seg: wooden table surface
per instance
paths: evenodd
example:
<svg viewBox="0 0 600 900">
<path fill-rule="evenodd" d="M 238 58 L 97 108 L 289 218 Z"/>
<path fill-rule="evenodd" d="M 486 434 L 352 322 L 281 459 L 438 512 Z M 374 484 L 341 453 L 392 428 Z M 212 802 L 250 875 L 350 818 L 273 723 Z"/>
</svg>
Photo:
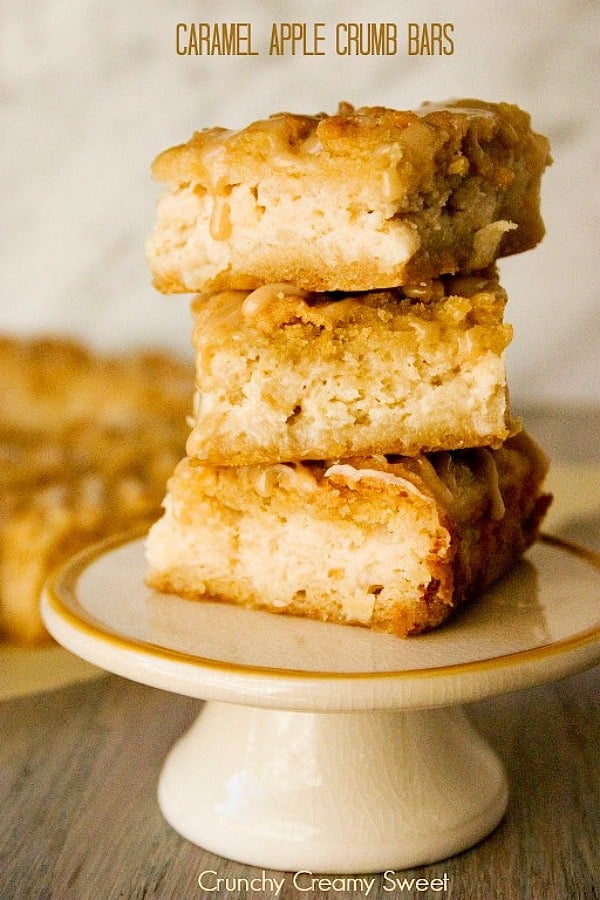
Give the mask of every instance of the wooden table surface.
<svg viewBox="0 0 600 900">
<path fill-rule="evenodd" d="M 293 873 L 270 872 L 230 862 L 194 846 L 178 836 L 163 820 L 156 804 L 156 785 L 165 754 L 200 710 L 200 702 L 108 676 L 52 692 L 11 699 L 0 704 L 0 899 L 111 900 L 115 898 L 284 898 L 441 897 L 456 900 L 593 900 L 600 897 L 600 668 L 547 685 L 469 705 L 472 718 L 498 752 L 507 769 L 512 791 L 507 814 L 496 831 L 479 845 L 451 859 L 397 875 L 406 878 L 444 879 L 442 889 L 419 890 L 423 882 L 402 888 L 381 875 L 364 882 L 329 878 L 311 887 L 305 878 L 295 883 Z M 527 424 L 559 464 L 577 464 L 587 471 L 600 461 L 600 410 L 575 411 L 526 411 Z M 582 512 L 561 523 L 559 534 L 600 549 L 600 518 L 588 502 Z M 217 878 L 226 879 L 219 890 L 211 890 Z M 270 878 L 284 883 L 277 894 Z M 204 890 L 197 882 L 203 872 Z"/>
</svg>

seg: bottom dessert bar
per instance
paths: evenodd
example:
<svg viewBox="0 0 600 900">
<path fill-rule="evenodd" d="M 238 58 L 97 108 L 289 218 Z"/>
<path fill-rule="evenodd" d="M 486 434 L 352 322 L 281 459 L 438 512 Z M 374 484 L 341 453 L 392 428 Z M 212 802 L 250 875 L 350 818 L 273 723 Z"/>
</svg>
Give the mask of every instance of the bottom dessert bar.
<svg viewBox="0 0 600 900">
<path fill-rule="evenodd" d="M 274 612 L 363 626 L 405 637 L 439 625 L 458 607 L 503 574 L 538 536 L 539 524 L 551 500 L 541 489 L 548 463 L 532 438 L 521 432 L 497 450 L 480 449 L 438 453 L 415 458 L 377 456 L 329 462 L 210 468 L 186 457 L 170 479 L 164 515 L 151 529 L 147 542 L 148 584 L 160 590 L 198 599 L 222 601 Z"/>
</svg>

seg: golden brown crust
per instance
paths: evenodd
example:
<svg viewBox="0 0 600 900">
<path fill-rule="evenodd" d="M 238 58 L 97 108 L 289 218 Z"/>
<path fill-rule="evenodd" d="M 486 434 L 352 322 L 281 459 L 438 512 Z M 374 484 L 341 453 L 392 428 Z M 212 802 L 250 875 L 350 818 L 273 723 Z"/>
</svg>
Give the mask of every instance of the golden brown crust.
<svg viewBox="0 0 600 900">
<path fill-rule="evenodd" d="M 442 107 L 426 105 L 416 112 L 370 107 L 355 109 L 344 103 L 337 115 L 302 116 L 283 113 L 234 132 L 217 127 L 195 133 L 189 142 L 161 153 L 153 165 L 154 177 L 169 184 L 170 197 L 159 209 L 159 221 L 147 249 L 156 287 L 165 292 L 255 288 L 266 282 L 287 281 L 308 290 L 365 290 L 389 287 L 489 265 L 495 258 L 532 248 L 545 232 L 539 212 L 540 177 L 550 159 L 547 140 L 531 131 L 529 116 L 514 105 L 459 99 Z"/>
<path fill-rule="evenodd" d="M 157 517 L 168 477 L 182 453 L 188 430 L 186 421 L 193 378 L 189 366 L 166 353 L 145 351 L 109 356 L 93 352 L 77 342 L 55 336 L 25 339 L 0 337 L 0 484 L 0 634 L 18 643 L 35 644 L 49 641 L 39 614 L 39 596 L 44 579 L 54 566 L 88 543 Z"/>
<path fill-rule="evenodd" d="M 159 589 L 198 599 L 214 599 L 269 611 L 364 626 L 405 637 L 436 626 L 502 574 L 535 539 L 550 498 L 541 491 L 547 463 L 538 447 L 523 433 L 497 451 L 469 450 L 418 458 L 376 457 L 290 465 L 208 468 L 188 459 L 182 461 L 170 483 L 166 514 L 151 530 L 147 548 L 150 562 L 149 583 Z"/>
</svg>

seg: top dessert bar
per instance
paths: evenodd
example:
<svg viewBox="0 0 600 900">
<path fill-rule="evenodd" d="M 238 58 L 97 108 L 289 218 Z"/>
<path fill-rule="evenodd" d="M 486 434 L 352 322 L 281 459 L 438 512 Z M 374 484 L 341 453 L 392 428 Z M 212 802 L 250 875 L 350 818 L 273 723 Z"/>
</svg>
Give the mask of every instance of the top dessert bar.
<svg viewBox="0 0 600 900">
<path fill-rule="evenodd" d="M 157 222 L 146 248 L 155 286 L 165 293 L 255 288 L 265 283 L 289 282 L 302 289 L 314 291 L 359 291 L 395 287 L 448 274 L 481 270 L 500 257 L 531 249 L 545 233 L 538 206 L 541 175 L 551 161 L 547 139 L 531 130 L 529 115 L 513 105 L 460 99 L 443 106 L 427 104 L 415 111 L 398 111 L 381 107 L 356 108 L 342 102 L 336 115 L 297 115 L 281 113 L 237 131 L 216 127 L 196 132 L 188 143 L 164 151 L 153 163 L 153 176 L 168 186 L 158 205 Z"/>
</svg>

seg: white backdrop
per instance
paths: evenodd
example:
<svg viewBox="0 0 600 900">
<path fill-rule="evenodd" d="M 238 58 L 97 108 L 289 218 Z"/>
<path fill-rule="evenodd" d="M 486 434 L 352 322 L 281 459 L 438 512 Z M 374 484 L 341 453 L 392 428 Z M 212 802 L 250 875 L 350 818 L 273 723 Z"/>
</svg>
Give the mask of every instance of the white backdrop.
<svg viewBox="0 0 600 900">
<path fill-rule="evenodd" d="M 550 137 L 555 162 L 544 178 L 542 205 L 548 234 L 538 249 L 501 263 L 501 275 L 510 297 L 507 319 L 516 327 L 507 362 L 513 396 L 519 403 L 600 401 L 598 270 L 599 105 L 597 49 L 600 30 L 600 4 L 595 0 L 468 0 L 396 2 L 205 2 L 186 0 L 3 0 L 0 33 L 2 143 L 0 152 L 2 251 L 0 274 L 0 332 L 66 331 L 99 346 L 116 348 L 151 343 L 188 351 L 188 306 L 186 297 L 161 297 L 151 287 L 144 260 L 143 243 L 151 227 L 158 188 L 150 180 L 149 165 L 159 150 L 187 139 L 194 129 L 215 124 L 237 127 L 281 109 L 300 112 L 333 111 L 339 100 L 409 108 L 423 101 L 470 96 L 515 102 L 531 112 L 535 128 Z M 453 22 L 454 55 L 410 57 L 402 49 L 396 56 L 340 57 L 329 47 L 325 56 L 268 57 L 266 49 L 272 21 L 325 21 L 328 35 L 338 22 L 396 22 L 402 36 L 408 22 Z M 178 56 L 175 51 L 175 27 L 178 22 L 251 21 L 259 57 Z"/>
</svg>

